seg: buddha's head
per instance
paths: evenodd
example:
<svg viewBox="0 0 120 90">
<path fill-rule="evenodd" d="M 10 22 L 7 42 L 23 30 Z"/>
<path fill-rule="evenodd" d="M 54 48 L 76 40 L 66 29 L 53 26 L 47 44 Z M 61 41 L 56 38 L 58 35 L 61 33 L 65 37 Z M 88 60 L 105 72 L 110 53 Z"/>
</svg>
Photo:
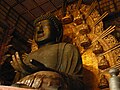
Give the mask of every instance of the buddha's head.
<svg viewBox="0 0 120 90">
<path fill-rule="evenodd" d="M 37 18 L 34 22 L 35 28 L 35 33 L 34 37 L 35 41 L 39 44 L 44 44 L 48 43 L 53 42 L 53 43 L 58 42 L 61 40 L 63 28 L 62 29 L 62 24 L 60 22 L 57 18 L 58 17 L 54 17 L 56 16 L 50 14 L 46 14 L 46 15 L 41 16 Z"/>
</svg>

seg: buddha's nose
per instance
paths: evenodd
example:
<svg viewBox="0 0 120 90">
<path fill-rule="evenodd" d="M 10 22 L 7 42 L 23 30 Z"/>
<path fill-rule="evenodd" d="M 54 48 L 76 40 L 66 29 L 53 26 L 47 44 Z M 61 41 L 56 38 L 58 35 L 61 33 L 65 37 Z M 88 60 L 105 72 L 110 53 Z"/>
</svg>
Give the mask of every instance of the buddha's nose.
<svg viewBox="0 0 120 90">
<path fill-rule="evenodd" d="M 44 32 L 43 30 L 40 30 L 36 33 L 40 34 Z"/>
</svg>

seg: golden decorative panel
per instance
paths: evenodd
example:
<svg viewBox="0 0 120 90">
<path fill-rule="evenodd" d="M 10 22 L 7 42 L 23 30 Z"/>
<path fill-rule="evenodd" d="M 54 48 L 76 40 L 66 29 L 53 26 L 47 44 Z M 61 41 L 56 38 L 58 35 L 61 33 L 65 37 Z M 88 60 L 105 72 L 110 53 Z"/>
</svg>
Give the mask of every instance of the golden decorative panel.
<svg viewBox="0 0 120 90">
<path fill-rule="evenodd" d="M 87 90 L 98 90 L 102 89 L 105 90 L 109 90 L 109 88 L 108 81 L 110 76 L 109 75 L 108 71 L 111 67 L 115 66 L 117 62 L 116 60 L 118 56 L 119 55 L 114 53 L 118 52 L 119 54 L 118 50 L 119 48 L 119 43 L 116 39 L 111 33 L 112 32 L 115 30 L 115 26 L 111 26 L 104 30 L 103 25 L 102 19 L 108 15 L 108 13 L 106 12 L 101 15 L 94 9 L 96 3 L 92 4 L 90 6 L 82 4 L 80 5 L 80 9 L 76 8 L 77 6 L 77 4 L 72 4 L 67 7 L 67 11 L 65 12 L 68 12 L 65 17 L 62 17 L 61 13 L 61 9 L 56 12 L 55 13 L 59 19 L 63 22 L 64 31 L 63 38 L 63 42 L 68 42 L 73 44 L 77 46 L 81 54 L 83 62 L 83 68 L 84 66 L 83 73 L 83 79 L 87 88 Z M 116 47 L 117 45 L 118 47 Z"/>
</svg>

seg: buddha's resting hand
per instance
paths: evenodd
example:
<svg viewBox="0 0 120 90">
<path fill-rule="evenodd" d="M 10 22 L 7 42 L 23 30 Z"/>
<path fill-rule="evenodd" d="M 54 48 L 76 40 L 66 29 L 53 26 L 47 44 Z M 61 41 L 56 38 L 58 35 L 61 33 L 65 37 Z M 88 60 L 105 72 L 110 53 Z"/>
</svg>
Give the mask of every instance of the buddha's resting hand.
<svg viewBox="0 0 120 90">
<path fill-rule="evenodd" d="M 18 53 L 17 51 L 14 56 L 13 54 L 12 57 L 12 61 L 10 62 L 12 66 L 15 70 L 19 72 L 24 73 L 26 72 L 24 68 L 22 67 L 26 67 L 25 66 L 20 58 L 19 54 Z"/>
</svg>

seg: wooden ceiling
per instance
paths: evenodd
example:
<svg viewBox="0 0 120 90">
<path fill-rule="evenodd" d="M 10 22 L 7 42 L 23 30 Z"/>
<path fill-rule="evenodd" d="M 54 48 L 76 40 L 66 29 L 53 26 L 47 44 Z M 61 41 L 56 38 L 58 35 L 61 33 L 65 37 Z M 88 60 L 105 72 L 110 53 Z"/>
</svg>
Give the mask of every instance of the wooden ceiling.
<svg viewBox="0 0 120 90">
<path fill-rule="evenodd" d="M 33 20 L 37 18 L 39 16 L 48 12 L 53 12 L 59 9 L 62 5 L 63 0 L 0 0 L 0 4 L 4 6 L 2 7 L 5 7 L 7 10 L 6 14 L 8 15 L 12 12 L 14 11 L 15 12 L 21 17 L 23 17 L 28 22 L 32 24 Z M 73 2 L 78 0 L 66 0 L 69 2 Z M 84 2 L 88 1 L 86 2 L 90 2 L 93 0 L 83 0 Z M 12 13 L 13 15 L 16 13 Z"/>
<path fill-rule="evenodd" d="M 23 17 L 29 22 L 33 21 L 33 20 L 42 14 L 45 14 L 47 12 L 52 12 L 56 10 L 61 7 L 62 1 L 63 0 L 3 0 L 8 4 L 9 4 L 11 8 L 12 8 L 20 14 L 18 15 L 21 15 Z"/>
</svg>

